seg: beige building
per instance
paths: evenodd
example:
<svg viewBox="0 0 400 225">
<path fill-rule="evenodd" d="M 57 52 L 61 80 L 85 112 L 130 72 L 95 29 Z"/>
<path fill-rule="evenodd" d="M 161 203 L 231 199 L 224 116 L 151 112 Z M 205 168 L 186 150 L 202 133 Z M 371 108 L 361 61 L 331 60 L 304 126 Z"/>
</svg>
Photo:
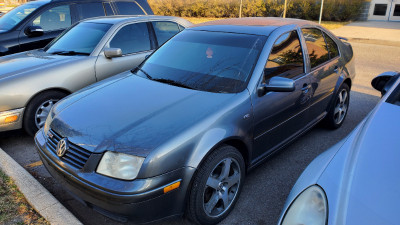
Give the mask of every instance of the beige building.
<svg viewBox="0 0 400 225">
<path fill-rule="evenodd" d="M 391 21 L 400 21 L 400 0 L 371 0 L 371 2 L 368 14 L 368 20 L 372 20 Z"/>
</svg>

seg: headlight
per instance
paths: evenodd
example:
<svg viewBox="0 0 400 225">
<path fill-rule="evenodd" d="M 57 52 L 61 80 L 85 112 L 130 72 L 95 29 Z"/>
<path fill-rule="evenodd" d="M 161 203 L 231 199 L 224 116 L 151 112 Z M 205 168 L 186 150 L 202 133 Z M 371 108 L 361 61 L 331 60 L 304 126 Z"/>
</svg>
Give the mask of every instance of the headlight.
<svg viewBox="0 0 400 225">
<path fill-rule="evenodd" d="M 126 180 L 132 180 L 136 178 L 144 160 L 144 158 L 125 154 L 121 153 L 117 153 L 109 151 L 107 151 L 103 156 L 100 162 L 96 171 L 97 173 L 111 177 Z"/>
<path fill-rule="evenodd" d="M 295 199 L 287 211 L 282 222 L 282 225 L 325 225 L 327 221 L 327 213 L 328 209 L 327 200 L 326 196 L 323 190 L 318 186 L 315 185 L 310 187 L 305 190 L 299 195 Z"/>
</svg>

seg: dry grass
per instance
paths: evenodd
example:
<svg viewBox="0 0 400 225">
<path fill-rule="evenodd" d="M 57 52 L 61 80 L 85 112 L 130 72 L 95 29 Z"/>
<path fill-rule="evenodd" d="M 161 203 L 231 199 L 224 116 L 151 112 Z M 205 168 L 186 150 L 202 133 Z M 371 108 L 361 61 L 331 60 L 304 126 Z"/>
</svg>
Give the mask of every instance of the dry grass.
<svg viewBox="0 0 400 225">
<path fill-rule="evenodd" d="M 350 23 L 351 22 L 339 22 L 327 21 L 323 21 L 321 25 L 326 28 L 330 30 L 336 29 L 341 27 Z M 195 24 L 206 22 L 210 21 L 224 19 L 222 18 L 204 18 L 188 17 L 184 17 L 184 19 L 186 19 Z M 317 20 L 316 22 L 318 22 Z"/>
<path fill-rule="evenodd" d="M 13 181 L 2 172 L 0 170 L 0 224 L 6 224 L 4 225 L 13 224 L 29 224 L 48 225 L 49 223 L 38 214 L 26 201 L 22 193 L 20 193 Z"/>
</svg>

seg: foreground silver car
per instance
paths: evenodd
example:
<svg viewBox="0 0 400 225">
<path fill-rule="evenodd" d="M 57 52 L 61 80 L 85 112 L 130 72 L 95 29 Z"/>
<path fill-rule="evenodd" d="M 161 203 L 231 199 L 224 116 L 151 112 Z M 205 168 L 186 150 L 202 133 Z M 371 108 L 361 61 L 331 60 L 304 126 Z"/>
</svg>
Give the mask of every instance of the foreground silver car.
<svg viewBox="0 0 400 225">
<path fill-rule="evenodd" d="M 372 81 L 372 85 L 384 95 L 376 107 L 354 130 L 350 135 L 315 159 L 305 170 L 294 186 L 286 202 L 279 224 L 286 225 L 292 224 L 337 225 L 351 225 L 356 224 L 373 225 L 399 224 L 398 214 L 400 198 L 400 181 L 398 174 L 400 170 L 400 141 L 399 137 L 400 119 L 400 73 L 394 72 L 388 72 L 378 76 Z"/>
<path fill-rule="evenodd" d="M 180 18 L 156 16 L 139 16 L 135 17 L 117 16 L 115 17 L 106 17 L 86 20 L 75 25 L 62 34 L 42 50 L 35 50 L 2 57 L 0 59 L 0 131 L 24 128 L 32 136 L 39 128 L 43 126 L 49 111 L 54 103 L 71 93 L 76 91 L 88 85 L 137 66 L 155 49 L 171 37 L 192 23 Z"/>
</svg>

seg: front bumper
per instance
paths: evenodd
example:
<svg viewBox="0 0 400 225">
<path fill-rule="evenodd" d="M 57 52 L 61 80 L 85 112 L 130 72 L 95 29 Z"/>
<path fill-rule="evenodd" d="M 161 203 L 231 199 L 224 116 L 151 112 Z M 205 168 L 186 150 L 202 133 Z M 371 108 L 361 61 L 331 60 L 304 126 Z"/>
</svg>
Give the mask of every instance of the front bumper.
<svg viewBox="0 0 400 225">
<path fill-rule="evenodd" d="M 11 130 L 14 130 L 22 128 L 23 117 L 24 109 L 26 108 L 18 108 L 20 109 L 16 109 L 7 111 L 0 112 L 0 132 Z M 17 116 L 19 118 L 15 121 L 11 122 L 5 122 L 6 118 L 9 118 L 13 116 Z"/>
<path fill-rule="evenodd" d="M 185 208 L 186 193 L 195 170 L 194 168 L 186 167 L 175 170 L 155 177 L 143 179 L 136 179 L 132 181 L 124 181 L 103 176 L 92 171 L 86 171 L 86 167 L 78 171 L 71 168 L 46 147 L 46 140 L 42 129 L 35 135 L 35 142 L 40 156 L 45 166 L 52 176 L 68 190 L 76 198 L 88 206 L 105 215 L 111 218 L 123 221 L 129 220 L 139 223 L 145 223 L 154 221 L 173 216 L 182 215 Z M 179 188 L 164 194 L 163 188 L 177 181 L 182 181 Z M 101 154 L 96 154 L 94 152 L 88 162 L 90 164 L 90 159 L 101 158 Z"/>
</svg>

